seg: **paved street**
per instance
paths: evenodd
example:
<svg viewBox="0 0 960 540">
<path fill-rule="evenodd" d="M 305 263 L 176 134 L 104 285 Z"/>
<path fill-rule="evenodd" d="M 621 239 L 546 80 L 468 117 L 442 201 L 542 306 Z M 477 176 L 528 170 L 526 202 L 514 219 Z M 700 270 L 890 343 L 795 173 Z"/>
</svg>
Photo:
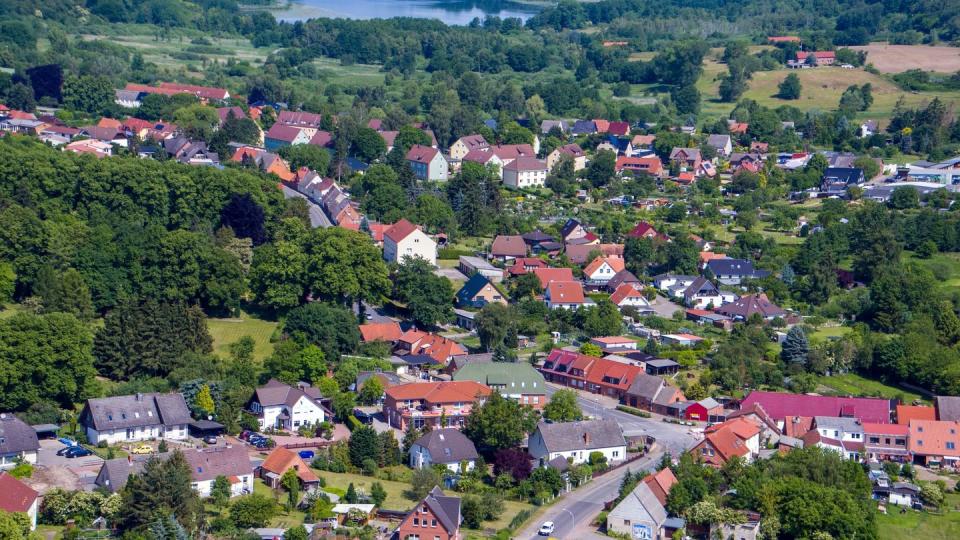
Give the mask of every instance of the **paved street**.
<svg viewBox="0 0 960 540">
<path fill-rule="evenodd" d="M 282 184 L 281 188 L 285 198 L 301 198 L 306 200 L 308 207 L 311 226 L 315 228 L 322 227 L 326 228 L 333 225 L 319 205 L 314 203 L 306 196 Z"/>
</svg>

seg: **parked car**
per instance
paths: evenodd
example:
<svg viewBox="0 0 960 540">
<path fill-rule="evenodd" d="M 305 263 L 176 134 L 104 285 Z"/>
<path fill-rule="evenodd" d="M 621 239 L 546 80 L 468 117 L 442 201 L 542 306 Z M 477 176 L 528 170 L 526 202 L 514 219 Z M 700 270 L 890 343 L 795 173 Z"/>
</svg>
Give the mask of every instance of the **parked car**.
<svg viewBox="0 0 960 540">
<path fill-rule="evenodd" d="M 299 456 L 303 459 L 312 459 L 315 457 L 315 453 L 313 451 L 309 450 L 302 450 L 298 452 Z"/>
<path fill-rule="evenodd" d="M 554 522 L 548 521 L 543 523 L 537 533 L 541 536 L 547 536 L 551 535 L 554 531 L 555 527 Z"/>
<path fill-rule="evenodd" d="M 63 456 L 69 459 L 80 457 L 84 457 L 92 455 L 94 453 L 90 450 L 81 446 L 71 446 Z"/>
<path fill-rule="evenodd" d="M 142 444 L 135 447 L 130 450 L 130 453 L 139 455 L 150 454 L 154 453 L 154 449 L 150 446 L 146 444 Z"/>
<path fill-rule="evenodd" d="M 78 444 L 78 442 L 74 440 L 67 437 L 63 437 L 57 440 L 68 447 L 75 446 L 79 445 Z"/>
<path fill-rule="evenodd" d="M 57 451 L 56 454 L 58 456 L 63 456 L 71 449 L 75 447 L 73 446 L 65 446 Z"/>
<path fill-rule="evenodd" d="M 213 445 L 217 444 L 218 438 L 216 437 L 218 436 L 210 435 L 203 438 L 203 442 L 207 444 Z"/>
</svg>

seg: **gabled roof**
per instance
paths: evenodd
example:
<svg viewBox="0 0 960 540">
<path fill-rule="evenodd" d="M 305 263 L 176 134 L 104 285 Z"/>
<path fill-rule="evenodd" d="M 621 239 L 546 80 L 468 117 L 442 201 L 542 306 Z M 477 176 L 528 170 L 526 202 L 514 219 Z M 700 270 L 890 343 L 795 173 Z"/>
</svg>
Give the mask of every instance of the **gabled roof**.
<svg viewBox="0 0 960 540">
<path fill-rule="evenodd" d="M 568 155 L 574 157 L 574 158 L 584 156 L 585 154 L 581 147 L 578 144 L 572 143 L 555 148 L 555 152 L 556 151 L 563 155 Z"/>
<path fill-rule="evenodd" d="M 724 258 L 720 259 L 714 259 L 707 262 L 705 267 L 710 269 L 713 274 L 717 276 L 724 276 L 728 275 L 733 276 L 752 277 L 766 275 L 761 271 L 755 269 L 752 261 L 745 259 Z"/>
<path fill-rule="evenodd" d="M 707 140 L 707 144 L 712 147 L 717 149 L 721 149 L 725 147 L 729 144 L 731 144 L 731 136 L 726 134 L 722 135 L 713 134 L 708 136 Z"/>
<path fill-rule="evenodd" d="M 507 170 L 520 172 L 548 170 L 546 163 L 534 157 L 520 156 L 504 166 L 504 170 Z"/>
<path fill-rule="evenodd" d="M 467 151 L 487 149 L 490 145 L 481 134 L 473 134 L 461 137 L 458 141 L 467 147 Z"/>
<path fill-rule="evenodd" d="M 936 396 L 934 401 L 938 420 L 960 421 L 960 397 L 954 396 Z"/>
<path fill-rule="evenodd" d="M 587 421 L 552 423 L 540 423 L 537 427 L 546 448 L 549 453 L 581 450 L 582 451 L 623 446 L 626 444 L 621 427 L 617 422 L 610 420 L 585 420 Z"/>
<path fill-rule="evenodd" d="M 399 341 L 409 347 L 409 353 L 412 355 L 423 355 L 427 356 L 437 363 L 445 365 L 450 357 L 468 354 L 457 342 L 438 335 L 411 329 L 406 332 L 400 337 Z"/>
<path fill-rule="evenodd" d="M 630 130 L 630 126 L 628 122 L 620 121 L 613 121 L 608 124 L 607 132 L 614 135 L 623 136 L 629 134 Z"/>
<path fill-rule="evenodd" d="M 231 106 L 229 107 L 223 107 L 217 108 L 217 112 L 221 124 L 225 123 L 229 119 L 231 112 L 235 119 L 244 119 L 248 117 L 241 107 L 235 106 Z"/>
<path fill-rule="evenodd" d="M 791 416 L 841 416 L 842 408 L 847 416 L 858 418 L 863 422 L 884 423 L 890 423 L 890 412 L 891 404 L 889 400 L 876 398 L 817 396 L 763 391 L 752 391 L 742 403 L 741 407 L 749 406 L 754 403 L 760 403 L 771 417 L 779 421 Z"/>
<path fill-rule="evenodd" d="M 439 487 L 434 487 L 424 499 L 421 503 L 428 507 L 438 519 L 441 525 L 447 532 L 451 534 L 457 530 L 462 520 L 460 509 L 460 498 L 456 497 L 445 496 Z M 417 512 L 416 507 L 410 512 Z"/>
<path fill-rule="evenodd" d="M 402 241 L 414 232 L 418 230 L 418 227 L 405 219 L 406 218 L 402 218 L 388 229 L 384 230 L 384 237 L 389 239 L 396 243 L 398 243 Z"/>
<path fill-rule="evenodd" d="M 315 128 L 319 128 L 322 122 L 322 114 L 284 110 L 278 114 L 277 123 Z"/>
<path fill-rule="evenodd" d="M 585 296 L 581 283 L 576 281 L 551 281 L 545 288 L 545 295 L 549 298 L 551 303 L 560 304 L 581 304 L 585 302 Z"/>
<path fill-rule="evenodd" d="M 632 285 L 628 283 L 623 283 L 618 287 L 610 297 L 610 301 L 618 306 L 627 299 L 641 299 L 646 301 L 646 298 L 642 292 Z"/>
<path fill-rule="evenodd" d="M 494 160 L 501 160 L 495 153 L 483 150 L 470 150 L 462 159 L 462 161 L 468 161 L 478 163 L 485 165 Z"/>
<path fill-rule="evenodd" d="M 909 423 L 910 434 L 908 442 L 909 450 L 915 454 L 939 456 L 957 456 L 960 452 L 960 422 L 948 421 L 914 420 Z M 952 444 L 952 448 L 947 447 Z"/>
<path fill-rule="evenodd" d="M 490 396 L 491 389 L 485 385 L 472 380 L 462 380 L 460 381 L 436 382 L 421 382 L 404 384 L 389 388 L 385 391 L 386 395 L 398 401 L 415 400 L 422 400 L 428 403 L 471 403 L 481 397 Z"/>
<path fill-rule="evenodd" d="M 606 257 L 615 256 L 622 257 L 624 248 L 623 244 L 566 244 L 564 252 L 570 262 L 574 264 L 583 264 L 587 262 L 591 253 L 599 251 L 601 255 Z"/>
<path fill-rule="evenodd" d="M 677 159 L 690 160 L 701 160 L 701 154 L 699 148 L 686 148 L 676 147 L 671 150 L 669 158 L 671 160 Z"/>
<path fill-rule="evenodd" d="M 722 458 L 725 462 L 735 456 L 746 456 L 749 452 L 746 441 L 760 433 L 759 427 L 754 423 L 742 418 L 730 420 L 704 429 L 705 438 Z"/>
<path fill-rule="evenodd" d="M 380 340 L 390 342 L 397 341 L 403 333 L 399 323 L 393 321 L 381 323 L 366 323 L 359 326 L 361 337 L 363 342 L 368 342 Z"/>
<path fill-rule="evenodd" d="M 765 293 L 750 295 L 746 295 L 733 302 L 723 305 L 716 309 L 716 312 L 727 316 L 741 318 L 745 320 L 755 313 L 766 319 L 785 315 L 786 311 L 769 301 Z"/>
<path fill-rule="evenodd" d="M 646 237 L 657 238 L 663 236 L 654 227 L 652 224 L 646 221 L 641 221 L 628 233 L 627 237 L 642 238 Z"/>
<path fill-rule="evenodd" d="M 710 294 L 714 294 L 719 292 L 715 285 L 713 283 L 702 276 L 698 276 L 692 283 L 683 290 L 683 297 L 688 301 L 699 293 Z"/>
<path fill-rule="evenodd" d="M 470 380 L 495 388 L 503 393 L 510 394 L 516 393 L 525 394 L 544 394 L 546 390 L 545 380 L 542 374 L 528 363 L 480 362 L 473 362 L 463 366 L 453 374 L 453 381 Z"/>
<path fill-rule="evenodd" d="M 628 284 L 639 284 L 640 280 L 631 271 L 624 269 L 617 272 L 607 283 L 607 290 L 612 290 L 616 291 L 621 285 Z"/>
<path fill-rule="evenodd" d="M 226 89 L 221 88 L 165 82 L 161 82 L 159 85 L 160 89 L 169 90 L 181 93 L 190 93 L 202 98 L 222 100 L 227 98 L 229 94 Z"/>
<path fill-rule="evenodd" d="M 410 149 L 406 154 L 406 158 L 408 161 L 412 161 L 420 163 L 430 163 L 439 152 L 436 148 L 415 144 Z"/>
<path fill-rule="evenodd" d="M 536 153 L 531 145 L 527 144 L 515 144 L 513 145 L 501 145 L 491 146 L 491 152 L 497 155 L 500 159 L 505 160 L 515 159 L 519 157 L 526 156 L 531 157 L 536 155 Z"/>
<path fill-rule="evenodd" d="M 295 468 L 298 477 L 303 482 L 307 483 L 318 482 L 319 480 L 315 473 L 311 470 L 306 462 L 296 453 L 282 446 L 277 446 L 267 457 L 262 463 L 261 468 L 266 471 L 282 476 L 285 472 L 291 468 Z"/>
<path fill-rule="evenodd" d="M 605 264 L 609 266 L 613 271 L 615 273 L 619 272 L 625 269 L 625 263 L 623 257 L 606 257 L 598 256 L 584 268 L 584 275 L 590 277 Z"/>
<path fill-rule="evenodd" d="M 18 479 L 6 472 L 0 470 L 0 509 L 9 512 L 27 512 L 37 499 L 40 494 Z"/>
<path fill-rule="evenodd" d="M 545 289 L 551 282 L 557 281 L 570 282 L 574 281 L 572 269 L 568 268 L 535 268 L 533 271 L 540 281 L 541 287 Z"/>
<path fill-rule="evenodd" d="M 572 129 L 572 133 L 576 135 L 585 134 L 591 134 L 597 132 L 597 128 L 595 123 L 591 120 L 577 120 L 574 124 Z"/>
<path fill-rule="evenodd" d="M 265 135 L 265 138 L 291 143 L 299 137 L 302 131 L 300 127 L 283 124 L 276 122 L 270 128 Z"/>
<path fill-rule="evenodd" d="M 655 473 L 652 473 L 643 479 L 643 483 L 645 483 L 660 503 L 665 506 L 668 496 L 672 488 L 678 481 L 669 466 L 665 468 Z"/>
<path fill-rule="evenodd" d="M 88 399 L 82 415 L 86 420 L 83 425 L 88 425 L 99 431 L 156 425 L 177 425 L 189 423 L 191 419 L 189 410 L 182 395 L 178 393 L 165 394 L 149 393 L 104 398 Z"/>
<path fill-rule="evenodd" d="M 458 463 L 464 460 L 475 460 L 479 456 L 472 441 L 455 428 L 446 428 L 429 432 L 415 441 L 414 445 L 424 447 L 430 452 L 431 462 L 445 464 Z"/>
<path fill-rule="evenodd" d="M 291 386 L 275 379 L 270 379 L 267 384 L 256 389 L 254 399 L 263 407 L 277 406 L 284 405 L 292 407 L 302 398 L 306 398 L 310 401 L 314 401 L 320 397 L 319 389 L 308 387 L 306 391 Z"/>
<path fill-rule="evenodd" d="M 226 476 L 224 477 L 253 475 L 253 468 L 246 450 L 242 445 L 230 445 L 226 446 L 216 446 L 205 448 L 187 449 L 182 452 L 190 468 L 192 480 L 197 482 L 213 480 L 219 476 Z"/>
<path fill-rule="evenodd" d="M 522 237 L 518 235 L 498 235 L 494 240 L 491 247 L 491 255 L 496 256 L 525 257 L 527 253 L 527 246 Z"/>
<path fill-rule="evenodd" d="M 333 137 L 331 133 L 327 131 L 321 130 L 317 130 L 311 138 L 308 143 L 315 146 L 326 147 L 330 146 L 333 141 Z"/>
<path fill-rule="evenodd" d="M 468 281 L 457 291 L 456 296 L 459 302 L 463 303 L 467 303 L 471 301 L 488 285 L 496 288 L 496 285 L 491 282 L 487 277 L 478 272 L 472 275 Z"/>
<path fill-rule="evenodd" d="M 655 156 L 642 157 L 628 156 L 618 156 L 615 165 L 615 170 L 618 172 L 625 170 L 645 172 L 655 176 L 662 174 L 663 170 L 663 166 L 661 160 Z"/>
<path fill-rule="evenodd" d="M 32 427 L 21 420 L 11 413 L 2 413 L 0 416 L 0 455 L 34 451 L 38 450 L 40 446 L 36 432 Z"/>
</svg>

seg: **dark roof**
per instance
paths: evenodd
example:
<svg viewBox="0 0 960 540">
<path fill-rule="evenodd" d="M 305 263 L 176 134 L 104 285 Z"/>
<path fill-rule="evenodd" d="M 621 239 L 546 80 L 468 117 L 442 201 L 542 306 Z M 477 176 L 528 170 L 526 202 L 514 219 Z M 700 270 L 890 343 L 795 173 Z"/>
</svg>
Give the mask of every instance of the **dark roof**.
<svg viewBox="0 0 960 540">
<path fill-rule="evenodd" d="M 553 237 L 539 230 L 537 230 L 532 232 L 523 234 L 521 236 L 528 245 L 533 245 L 538 244 L 542 242 L 549 241 L 554 241 Z"/>
<path fill-rule="evenodd" d="M 937 396 L 935 399 L 935 405 L 937 413 L 937 419 L 943 421 L 960 421 L 960 397 L 954 396 Z"/>
<path fill-rule="evenodd" d="M 657 368 L 665 368 L 669 367 L 680 366 L 675 360 L 656 358 L 645 362 L 648 365 Z"/>
<path fill-rule="evenodd" d="M 572 218 L 567 220 L 567 221 L 564 225 L 561 230 L 561 237 L 565 238 L 577 227 L 582 225 L 578 220 Z"/>
<path fill-rule="evenodd" d="M 212 480 L 219 476 L 227 477 L 249 475 L 253 474 L 253 468 L 246 450 L 243 446 L 236 445 L 234 446 L 217 446 L 200 449 L 189 449 L 184 451 L 184 456 L 189 464 L 193 481 L 205 481 Z"/>
<path fill-rule="evenodd" d="M 187 424 L 191 421 L 190 412 L 181 393 L 164 394 L 150 393 L 92 399 L 88 400 L 82 415 L 84 425 L 91 426 L 98 431 L 120 429 L 142 426 Z"/>
<path fill-rule="evenodd" d="M 432 462 L 445 464 L 456 463 L 465 460 L 475 460 L 478 456 L 475 446 L 470 440 L 457 429 L 451 428 L 446 428 L 432 431 L 418 439 L 414 444 L 426 448 L 430 453 Z"/>
<path fill-rule="evenodd" d="M 267 384 L 262 387 L 256 389 L 254 399 L 262 406 L 276 406 L 281 405 L 294 406 L 301 397 L 306 397 L 309 399 L 316 399 L 320 397 L 319 391 L 314 388 L 309 388 L 302 390 L 273 379 L 270 379 Z"/>
<path fill-rule="evenodd" d="M 731 303 L 728 303 L 716 309 L 717 313 L 731 317 L 736 317 L 747 319 L 754 313 L 758 313 L 764 318 L 771 318 L 787 314 L 783 309 L 769 301 L 765 294 L 761 293 L 753 295 L 746 295 Z"/>
<path fill-rule="evenodd" d="M 476 295 L 488 285 L 494 286 L 488 278 L 479 273 L 475 273 L 470 278 L 461 288 L 456 294 L 458 302 L 463 303 L 470 303 Z"/>
<path fill-rule="evenodd" d="M 36 430 L 15 416 L 11 413 L 4 413 L 0 415 L 0 454 L 9 454 L 27 451 L 35 451 L 40 448 Z"/>
<path fill-rule="evenodd" d="M 683 295 L 686 300 L 692 297 L 697 293 L 702 291 L 715 292 L 718 290 L 713 283 L 702 276 L 699 276 L 684 290 Z"/>
<path fill-rule="evenodd" d="M 844 167 L 828 167 L 823 174 L 823 180 L 832 183 L 854 184 L 863 181 L 863 170 L 858 168 Z"/>
<path fill-rule="evenodd" d="M 428 506 L 437 517 L 446 531 L 451 532 L 456 531 L 462 520 L 460 512 L 461 502 L 460 498 L 456 497 L 445 496 L 440 488 L 435 486 L 424 499 L 423 503 Z"/>
<path fill-rule="evenodd" d="M 561 456 L 557 456 L 546 463 L 550 467 L 556 469 L 560 472 L 566 471 L 569 467 L 569 463 L 565 457 Z"/>
<path fill-rule="evenodd" d="M 626 283 L 630 284 L 634 283 L 638 283 L 641 281 L 633 273 L 625 269 L 618 272 L 607 282 L 607 290 L 615 290 L 622 284 Z"/>
<path fill-rule="evenodd" d="M 709 268 L 714 275 L 719 276 L 727 275 L 748 277 L 749 276 L 757 276 L 764 273 L 754 269 L 752 261 L 743 259 L 724 258 L 722 259 L 713 259 L 707 262 L 706 267 Z"/>
<path fill-rule="evenodd" d="M 151 458 L 145 457 L 132 457 L 128 460 L 127 458 L 118 458 L 104 461 L 95 481 L 95 485 L 113 492 L 118 492 L 123 489 L 131 474 L 139 474 L 143 469 L 146 463 Z"/>
<path fill-rule="evenodd" d="M 222 424 L 211 420 L 202 419 L 190 422 L 190 426 L 202 431 L 223 429 L 226 427 Z"/>
<path fill-rule="evenodd" d="M 577 120 L 574 124 L 572 129 L 572 133 L 577 135 L 582 134 L 589 134 L 596 133 L 597 130 L 596 125 L 592 120 Z"/>
<path fill-rule="evenodd" d="M 617 422 L 608 420 L 589 420 L 585 421 L 546 424 L 540 423 L 537 428 L 540 433 L 548 452 L 558 452 L 574 450 L 588 450 L 600 448 L 606 448 L 626 445 L 622 430 Z"/>
</svg>

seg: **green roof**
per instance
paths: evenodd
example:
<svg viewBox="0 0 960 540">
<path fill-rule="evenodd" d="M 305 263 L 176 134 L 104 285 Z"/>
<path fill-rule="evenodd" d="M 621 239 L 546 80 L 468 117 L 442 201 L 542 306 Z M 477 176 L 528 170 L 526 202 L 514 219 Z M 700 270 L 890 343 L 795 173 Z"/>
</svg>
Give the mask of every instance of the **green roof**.
<svg viewBox="0 0 960 540">
<path fill-rule="evenodd" d="M 470 380 L 491 386 L 503 386 L 503 393 L 546 393 L 544 376 L 528 363 L 519 363 L 490 362 L 488 363 L 471 363 L 458 370 L 453 376 L 453 380 L 457 381 Z"/>
</svg>

